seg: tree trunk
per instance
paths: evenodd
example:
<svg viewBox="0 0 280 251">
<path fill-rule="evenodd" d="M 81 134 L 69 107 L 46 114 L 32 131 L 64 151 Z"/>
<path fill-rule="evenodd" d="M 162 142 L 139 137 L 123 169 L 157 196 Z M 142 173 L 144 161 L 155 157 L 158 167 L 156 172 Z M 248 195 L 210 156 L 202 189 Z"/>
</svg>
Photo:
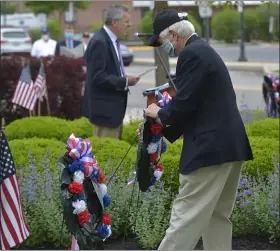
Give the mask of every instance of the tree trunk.
<svg viewBox="0 0 280 251">
<path fill-rule="evenodd" d="M 155 72 L 156 82 L 156 86 L 159 86 L 165 84 L 167 81 L 167 77 L 166 79 L 167 74 L 154 48 L 154 54 L 155 64 L 157 67 L 156 74 Z M 155 1 L 154 3 L 153 18 L 155 18 L 155 17 L 160 11 L 161 10 L 165 8 L 168 8 L 168 4 L 167 1 Z M 163 62 L 169 73 L 169 58 L 167 54 L 159 47 L 158 46 L 158 51 L 160 55 L 163 60 Z"/>
</svg>

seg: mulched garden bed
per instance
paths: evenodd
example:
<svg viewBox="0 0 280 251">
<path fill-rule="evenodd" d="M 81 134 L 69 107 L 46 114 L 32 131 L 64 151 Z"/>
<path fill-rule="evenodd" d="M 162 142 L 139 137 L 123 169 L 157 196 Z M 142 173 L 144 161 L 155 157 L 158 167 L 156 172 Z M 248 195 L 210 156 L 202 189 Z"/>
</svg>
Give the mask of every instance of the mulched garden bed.
<svg viewBox="0 0 280 251">
<path fill-rule="evenodd" d="M 279 250 L 280 248 L 280 244 L 273 244 L 262 238 L 255 236 L 250 236 L 246 237 L 234 237 L 233 240 L 233 250 Z M 139 244 L 136 239 L 132 238 L 128 238 L 125 240 L 122 238 L 119 239 L 113 240 L 107 240 L 104 244 L 104 250 L 143 250 L 145 249 L 141 248 Z M 22 247 L 16 249 L 27 250 L 67 250 L 67 248 L 63 247 L 59 248 L 55 248 L 50 246 L 46 247 L 36 247 L 32 248 L 30 247 L 26 248 Z M 203 250 L 202 244 L 200 240 L 195 250 Z M 68 250 L 70 249 L 69 247 Z"/>
</svg>

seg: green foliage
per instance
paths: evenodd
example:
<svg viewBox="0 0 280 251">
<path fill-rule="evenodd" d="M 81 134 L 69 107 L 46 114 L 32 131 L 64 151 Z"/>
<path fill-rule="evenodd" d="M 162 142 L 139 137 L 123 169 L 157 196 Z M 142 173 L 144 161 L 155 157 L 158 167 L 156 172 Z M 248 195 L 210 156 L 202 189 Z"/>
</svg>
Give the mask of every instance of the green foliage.
<svg viewBox="0 0 280 251">
<path fill-rule="evenodd" d="M 82 118 L 74 120 L 70 122 L 68 122 L 70 127 L 70 131 L 74 133 L 76 137 L 87 138 L 92 136 L 93 134 L 93 126 L 89 121 L 87 118 L 83 117 Z"/>
<path fill-rule="evenodd" d="M 137 130 L 139 126 L 139 124 L 143 122 L 143 120 L 133 120 L 135 121 L 131 121 L 128 125 L 124 125 L 123 128 L 122 135 L 122 139 L 130 144 L 132 144 L 137 134 Z M 135 143 L 134 141 L 134 146 L 136 146 L 138 144 L 137 139 Z"/>
<path fill-rule="evenodd" d="M 246 126 L 246 131 L 248 136 L 260 137 L 264 137 L 268 139 L 272 139 L 277 140 L 279 139 L 279 119 L 267 118 L 265 120 L 252 122 L 247 125 Z"/>
<path fill-rule="evenodd" d="M 132 226 L 134 226 L 132 229 L 138 240 L 141 247 L 147 250 L 151 249 L 155 250 L 165 235 L 165 231 L 169 224 L 169 220 L 171 212 L 171 202 L 174 197 L 169 188 L 165 188 L 164 184 L 161 180 L 151 191 L 144 193 L 140 193 L 140 202 L 138 205 L 138 207 L 134 213 L 129 219 Z"/>
<path fill-rule="evenodd" d="M 231 219 L 233 223 L 233 236 L 239 236 L 254 235 L 267 237 L 273 242 L 279 242 L 280 238 L 280 233 L 279 200 L 279 170 L 276 163 L 274 163 L 274 171 L 268 176 L 266 180 L 261 179 L 257 182 L 253 179 L 251 179 L 245 175 L 242 176 L 238 188 L 235 205 Z"/>
<path fill-rule="evenodd" d="M 28 29 L 28 32 L 30 36 L 33 43 L 37 40 L 39 40 L 41 38 L 42 34 L 40 30 L 38 29 Z"/>
<path fill-rule="evenodd" d="M 103 24 L 101 23 L 95 23 L 92 25 L 91 32 L 94 33 L 95 33 L 100 30 Z"/>
<path fill-rule="evenodd" d="M 4 14 L 13 14 L 16 12 L 16 8 L 17 9 L 15 4 L 12 4 L 7 1 L 1 1 L 0 4 L 0 11 L 1 15 Z"/>
<path fill-rule="evenodd" d="M 59 157 L 65 154 L 66 148 L 65 150 L 66 145 L 65 143 L 52 139 L 27 138 L 29 139 L 17 139 L 9 141 L 10 148 L 17 168 L 18 172 L 25 172 L 30 173 L 30 170 L 23 169 L 23 167 L 28 165 L 29 161 L 29 154 L 31 151 L 36 162 L 40 162 L 42 156 L 46 154 L 51 152 L 53 154 L 49 158 L 50 163 L 49 164 L 52 172 L 55 172 L 57 169 L 57 164 Z M 42 171 L 42 167 L 38 166 L 37 165 L 38 171 Z"/>
<path fill-rule="evenodd" d="M 257 14 L 255 10 L 244 10 L 244 17 L 245 21 L 244 28 L 244 32 L 245 40 L 246 42 L 250 42 L 253 37 L 253 40 L 256 36 L 257 24 Z"/>
<path fill-rule="evenodd" d="M 97 137 L 90 137 L 89 139 L 92 143 L 93 152 L 97 160 L 100 167 L 104 172 L 105 176 L 111 175 L 114 171 L 117 166 L 123 161 L 117 175 L 121 175 L 125 178 L 128 178 L 130 171 L 132 167 L 136 162 L 136 148 L 132 147 L 131 149 L 124 159 L 123 158 L 131 146 L 127 142 L 118 140 L 119 139 L 103 138 L 101 139 Z"/>
<path fill-rule="evenodd" d="M 265 41 L 269 41 L 270 36 L 269 31 L 269 19 L 271 15 L 275 18 L 274 23 L 274 39 L 275 41 L 279 40 L 279 4 L 275 3 L 268 3 L 266 4 L 260 5 L 260 6 L 256 8 L 257 24 L 257 33 L 259 37 L 259 39 Z"/>
<path fill-rule="evenodd" d="M 62 28 L 60 22 L 54 19 L 50 19 L 52 20 L 48 20 L 48 24 L 47 25 L 50 31 L 50 37 L 55 40 L 59 40 L 61 36 L 62 32 Z"/>
<path fill-rule="evenodd" d="M 7 126 L 5 130 L 8 140 L 17 139 L 31 138 L 33 137 L 49 139 L 55 139 L 66 143 L 67 140 L 73 132 L 75 136 L 84 138 L 92 136 L 92 126 L 86 118 L 82 118 L 71 121 L 68 121 L 60 118 L 44 116 L 38 116 L 36 117 L 28 117 L 21 119 L 16 120 L 11 123 Z"/>
<path fill-rule="evenodd" d="M 56 139 L 65 142 L 71 134 L 70 127 L 70 123 L 63 119 L 58 118 L 54 117 L 43 116 L 41 117 L 28 117 L 21 119 L 16 120 L 9 124 L 6 128 L 5 132 L 8 140 L 30 138 L 35 137 L 49 139 Z"/>
<path fill-rule="evenodd" d="M 273 164 L 273 156 L 278 155 L 279 155 L 279 140 L 274 139 L 270 138 L 266 138 L 265 136 L 261 137 L 256 137 L 251 136 L 249 139 L 252 148 L 254 159 L 246 162 L 245 164 L 245 168 L 244 170 L 249 176 L 258 178 L 262 177 L 266 177 L 270 174 L 274 167 Z"/>
<path fill-rule="evenodd" d="M 213 17 L 211 25 L 212 25 L 213 37 L 217 40 L 222 40 L 226 42 L 227 43 L 232 43 L 236 42 L 239 37 L 239 24 L 240 26 L 239 14 L 237 11 L 230 8 L 226 8 L 225 10 L 219 12 Z"/>
<path fill-rule="evenodd" d="M 25 6 L 29 8 L 36 14 L 43 13 L 47 15 L 49 15 L 53 13 L 55 11 L 63 12 L 67 10 L 69 6 L 69 2 L 65 1 L 26 1 L 25 4 Z M 75 1 L 75 5 L 74 5 L 76 9 L 86 9 L 88 8 L 90 3 L 87 1 Z"/>
</svg>

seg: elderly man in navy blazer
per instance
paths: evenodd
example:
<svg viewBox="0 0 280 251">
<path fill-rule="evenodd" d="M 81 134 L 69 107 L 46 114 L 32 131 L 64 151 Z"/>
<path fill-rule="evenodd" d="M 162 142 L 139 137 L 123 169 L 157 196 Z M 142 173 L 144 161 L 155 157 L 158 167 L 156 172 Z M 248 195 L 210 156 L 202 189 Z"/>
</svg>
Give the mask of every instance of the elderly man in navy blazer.
<svg viewBox="0 0 280 251">
<path fill-rule="evenodd" d="M 85 55 L 87 70 L 86 84 L 82 112 L 83 116 L 87 117 L 93 125 L 93 132 L 94 136 L 115 138 L 119 138 L 121 129 L 127 106 L 127 102 L 129 86 L 133 86 L 139 81 L 139 77 L 133 76 L 127 76 L 125 70 L 122 58 L 119 39 L 126 36 L 128 29 L 131 25 L 130 20 L 130 14 L 127 8 L 120 6 L 113 6 L 105 10 L 104 16 L 105 24 L 91 39 L 87 47 Z"/>
<path fill-rule="evenodd" d="M 176 72 L 176 81 L 177 91 L 176 95 L 168 106 L 161 109 L 155 104 L 151 104 L 145 111 L 145 115 L 157 119 L 162 123 L 164 130 L 164 135 L 171 143 L 175 141 L 182 135 L 184 136 L 183 148 L 179 165 L 180 175 L 179 179 L 180 183 L 179 192 L 174 202 L 171 215 L 170 225 L 158 250 L 193 250 L 202 235 L 204 249 L 227 250 L 232 249 L 232 226 L 229 218 L 233 209 L 241 171 L 244 161 L 253 159 L 252 152 L 236 102 L 236 96 L 228 70 L 223 61 L 213 48 L 200 38 L 195 32 L 194 26 L 187 19 L 187 14 L 181 13 L 168 9 L 160 12 L 153 22 L 154 34 L 150 42 L 150 46 L 160 46 L 171 57 L 178 57 Z"/>
</svg>

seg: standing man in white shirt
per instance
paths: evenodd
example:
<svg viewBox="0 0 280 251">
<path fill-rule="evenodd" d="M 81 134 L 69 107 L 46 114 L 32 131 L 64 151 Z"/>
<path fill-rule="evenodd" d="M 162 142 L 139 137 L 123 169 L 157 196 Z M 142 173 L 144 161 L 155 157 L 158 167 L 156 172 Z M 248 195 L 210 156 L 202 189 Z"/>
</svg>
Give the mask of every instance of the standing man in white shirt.
<svg viewBox="0 0 280 251">
<path fill-rule="evenodd" d="M 94 136 L 101 137 L 120 138 L 121 128 L 126 111 L 129 86 L 133 86 L 139 81 L 139 77 L 126 75 L 122 58 L 119 39 L 126 36 L 128 28 L 131 26 L 130 19 L 130 14 L 127 8 L 120 6 L 114 6 L 107 9 L 104 14 L 105 25 L 90 39 L 85 55 L 87 71 L 85 92 L 84 96 L 82 113 L 94 126 Z"/>
<path fill-rule="evenodd" d="M 39 58 L 43 57 L 54 56 L 55 54 L 55 50 L 57 42 L 54 40 L 50 38 L 48 28 L 42 28 L 41 33 L 42 31 L 42 37 L 38 40 L 35 41 L 31 50 L 31 56 Z"/>
</svg>

